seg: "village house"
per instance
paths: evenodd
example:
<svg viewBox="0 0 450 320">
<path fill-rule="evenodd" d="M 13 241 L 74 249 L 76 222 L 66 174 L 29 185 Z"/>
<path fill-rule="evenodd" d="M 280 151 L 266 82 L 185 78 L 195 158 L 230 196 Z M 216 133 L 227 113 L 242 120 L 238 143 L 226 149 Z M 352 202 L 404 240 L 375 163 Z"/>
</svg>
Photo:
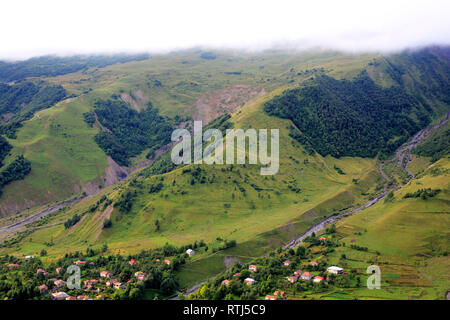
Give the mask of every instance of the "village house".
<svg viewBox="0 0 450 320">
<path fill-rule="evenodd" d="M 250 278 L 246 278 L 244 281 L 244 284 L 248 285 L 249 286 L 250 286 L 256 283 L 255 279 L 248 277 Z"/>
<path fill-rule="evenodd" d="M 118 290 L 121 289 L 126 289 L 126 287 L 123 283 L 119 282 L 115 282 L 117 283 L 114 283 L 114 289 Z"/>
<path fill-rule="evenodd" d="M 296 270 L 294 273 L 294 275 L 299 276 L 297 277 L 302 276 L 300 275 L 304 272 L 301 270 Z"/>
<path fill-rule="evenodd" d="M 109 287 L 113 287 L 116 282 L 117 284 L 118 280 L 116 279 L 112 279 L 107 281 L 106 282 L 106 286 Z"/>
<path fill-rule="evenodd" d="M 240 277 L 241 275 L 241 273 L 237 273 L 233 274 L 233 277 Z"/>
<path fill-rule="evenodd" d="M 83 265 L 87 262 L 83 261 L 77 260 L 79 261 L 75 261 L 74 264 L 80 266 L 78 265 Z"/>
<path fill-rule="evenodd" d="M 147 274 L 143 272 L 136 272 L 135 275 L 136 278 L 141 281 L 145 280 L 145 279 L 147 276 Z"/>
<path fill-rule="evenodd" d="M 266 295 L 265 298 L 265 300 L 277 300 L 277 296 L 270 295 Z"/>
<path fill-rule="evenodd" d="M 222 284 L 226 286 L 229 286 L 230 284 L 230 280 L 225 279 L 225 280 L 222 281 Z"/>
<path fill-rule="evenodd" d="M 40 293 L 46 293 L 48 291 L 48 287 L 44 284 L 40 286 L 39 287 Z"/>
<path fill-rule="evenodd" d="M 164 262 L 165 263 L 168 265 L 170 265 L 171 261 L 169 259 L 165 259 Z"/>
<path fill-rule="evenodd" d="M 43 276 L 47 276 L 48 275 L 48 271 L 47 273 L 44 269 L 39 268 L 38 270 L 37 268 L 37 274 L 42 274 Z"/>
<path fill-rule="evenodd" d="M 319 240 L 323 242 L 327 241 L 327 238 L 326 238 L 322 236 L 322 237 L 319 238 Z"/>
<path fill-rule="evenodd" d="M 58 288 L 59 288 L 66 285 L 66 282 L 63 280 L 58 280 L 54 281 L 54 286 Z"/>
<path fill-rule="evenodd" d="M 289 266 L 291 263 L 291 261 L 289 260 L 287 260 L 283 262 L 284 266 Z"/>
<path fill-rule="evenodd" d="M 308 272 L 304 272 L 301 276 L 301 279 L 307 281 L 311 280 L 314 276 L 314 275 Z"/>
<path fill-rule="evenodd" d="M 32 260 L 30 259 L 34 259 L 34 256 L 30 255 L 26 256 L 25 256 L 24 260 L 27 261 Z"/>
<path fill-rule="evenodd" d="M 96 283 L 99 281 L 95 279 L 91 279 L 89 280 L 85 280 L 84 283 L 85 286 L 91 285 L 91 286 L 96 284 Z"/>
<path fill-rule="evenodd" d="M 309 265 L 313 267 L 317 267 L 319 265 L 318 262 L 314 261 L 310 261 L 309 264 Z"/>
<path fill-rule="evenodd" d="M 105 278 L 110 278 L 113 274 L 111 272 L 107 271 L 101 271 L 100 273 L 100 277 Z"/>
<path fill-rule="evenodd" d="M 291 276 L 287 277 L 287 280 L 292 284 L 296 283 L 298 279 L 298 276 L 296 275 Z"/>
<path fill-rule="evenodd" d="M 188 253 L 188 256 L 194 256 L 195 255 L 195 251 L 191 249 L 187 249 L 186 252 L 187 255 Z"/>
<path fill-rule="evenodd" d="M 260 268 L 259 266 L 255 265 L 250 265 L 249 267 L 249 271 L 252 272 L 257 272 Z"/>
<path fill-rule="evenodd" d="M 9 269 L 18 268 L 19 266 L 19 264 L 9 264 L 8 267 Z"/>
<path fill-rule="evenodd" d="M 313 282 L 315 283 L 319 283 L 323 281 L 324 279 L 324 278 L 320 276 L 316 276 L 315 278 L 314 276 Z"/>
<path fill-rule="evenodd" d="M 62 267 L 58 267 L 55 269 L 56 273 L 56 274 L 60 274 L 60 273 L 62 269 Z"/>
<path fill-rule="evenodd" d="M 129 262 L 130 265 L 137 265 L 137 261 L 135 259 L 131 259 Z"/>
<path fill-rule="evenodd" d="M 64 300 L 70 296 L 67 293 L 63 292 L 54 292 L 56 293 L 52 293 L 52 295 L 53 299 L 58 300 Z"/>
<path fill-rule="evenodd" d="M 336 266 L 331 266 L 327 268 L 327 272 L 333 274 L 342 274 L 344 271 L 344 269 Z"/>
<path fill-rule="evenodd" d="M 287 296 L 286 292 L 277 290 L 275 292 L 274 290 L 274 295 L 278 297 L 285 298 Z"/>
<path fill-rule="evenodd" d="M 87 300 L 87 296 L 81 295 L 80 295 L 75 298 L 78 300 Z"/>
<path fill-rule="evenodd" d="M 65 300 L 72 301 L 73 300 L 77 300 L 77 298 L 72 296 L 68 296 Z"/>
</svg>

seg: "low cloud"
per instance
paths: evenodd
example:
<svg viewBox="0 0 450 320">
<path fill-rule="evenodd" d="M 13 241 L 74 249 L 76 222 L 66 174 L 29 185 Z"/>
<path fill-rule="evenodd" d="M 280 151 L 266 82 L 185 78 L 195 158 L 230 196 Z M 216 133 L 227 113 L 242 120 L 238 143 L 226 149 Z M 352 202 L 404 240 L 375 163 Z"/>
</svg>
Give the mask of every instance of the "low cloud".
<svg viewBox="0 0 450 320">
<path fill-rule="evenodd" d="M 63 55 L 85 53 L 146 52 L 163 52 L 197 46 L 216 48 L 231 48 L 252 51 L 274 48 L 303 49 L 317 47 L 355 52 L 368 51 L 390 52 L 414 47 L 438 44 L 450 45 L 450 1 L 397 1 L 288 1 L 284 0 L 268 1 L 207 1 L 203 0 L 193 1 L 91 1 L 30 1 L 16 0 L 4 2 L 0 5 L 2 16 L 0 27 L 2 31 L 2 43 L 0 47 L 0 59 L 17 60 L 45 54 L 56 54 Z"/>
</svg>

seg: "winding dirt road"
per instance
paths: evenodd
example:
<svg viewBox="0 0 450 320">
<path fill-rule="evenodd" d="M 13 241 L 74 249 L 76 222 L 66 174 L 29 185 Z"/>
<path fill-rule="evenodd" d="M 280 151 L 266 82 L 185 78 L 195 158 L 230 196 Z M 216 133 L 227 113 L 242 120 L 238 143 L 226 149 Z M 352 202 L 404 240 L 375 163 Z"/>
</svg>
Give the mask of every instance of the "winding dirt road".
<svg viewBox="0 0 450 320">
<path fill-rule="evenodd" d="M 397 166 L 407 171 L 410 176 L 409 181 L 415 177 L 408 169 L 409 162 L 411 161 L 411 151 L 417 147 L 418 143 L 432 131 L 444 125 L 450 117 L 450 112 L 448 112 L 444 118 L 438 123 L 423 129 L 413 136 L 413 138 L 401 146 L 397 149 L 393 161 L 397 161 Z M 390 190 L 394 190 L 396 187 L 391 187 L 374 199 L 369 201 L 363 205 L 354 209 L 337 214 L 327 218 L 321 221 L 317 224 L 313 226 L 287 244 L 284 248 L 287 249 L 293 248 L 299 245 L 304 239 L 312 234 L 322 230 L 328 225 L 335 221 L 338 218 L 344 215 L 362 211 L 378 202 L 385 197 Z M 381 164 L 379 168 L 381 175 L 388 181 L 392 180 L 385 173 Z M 407 157 L 405 161 L 403 160 L 405 156 Z"/>
</svg>

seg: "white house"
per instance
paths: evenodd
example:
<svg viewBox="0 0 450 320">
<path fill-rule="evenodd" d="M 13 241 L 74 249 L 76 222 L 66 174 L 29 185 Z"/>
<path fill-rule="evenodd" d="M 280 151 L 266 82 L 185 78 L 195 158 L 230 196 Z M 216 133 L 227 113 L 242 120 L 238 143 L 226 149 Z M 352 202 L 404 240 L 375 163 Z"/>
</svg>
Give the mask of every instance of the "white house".
<svg viewBox="0 0 450 320">
<path fill-rule="evenodd" d="M 64 300 L 68 297 L 70 296 L 67 293 L 63 292 L 54 292 L 56 293 L 52 293 L 52 297 L 56 300 Z"/>
<path fill-rule="evenodd" d="M 34 256 L 30 255 L 26 255 L 28 256 L 25 256 L 24 260 L 25 258 L 25 261 L 27 261 L 34 258 Z"/>
<path fill-rule="evenodd" d="M 244 280 L 244 284 L 251 286 L 252 285 L 256 282 L 255 279 L 251 278 L 247 278 Z"/>
<path fill-rule="evenodd" d="M 345 269 L 335 266 L 331 266 L 327 268 L 327 272 L 333 274 L 342 274 L 344 270 Z"/>
<path fill-rule="evenodd" d="M 195 255 L 195 251 L 191 249 L 187 249 L 186 251 L 186 255 L 187 254 L 190 256 L 194 256 Z"/>
</svg>

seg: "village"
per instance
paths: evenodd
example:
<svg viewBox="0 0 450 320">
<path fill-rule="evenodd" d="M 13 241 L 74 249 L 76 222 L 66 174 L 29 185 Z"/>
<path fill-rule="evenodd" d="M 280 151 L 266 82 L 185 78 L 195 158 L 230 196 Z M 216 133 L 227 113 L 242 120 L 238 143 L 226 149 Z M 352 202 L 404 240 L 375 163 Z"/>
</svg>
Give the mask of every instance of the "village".
<svg viewBox="0 0 450 320">
<path fill-rule="evenodd" d="M 327 255 L 333 252 L 335 248 L 342 245 L 332 234 L 336 231 L 334 226 L 327 229 L 328 234 L 319 237 L 314 234 L 306 238 L 302 244 L 293 249 L 285 250 L 279 249 L 269 253 L 268 256 L 259 258 L 248 264 L 241 264 L 237 263 L 226 272 L 207 282 L 196 292 L 185 299 L 189 299 L 258 300 L 305 299 L 317 293 L 324 293 L 353 288 L 360 288 L 365 275 L 357 268 L 351 267 L 344 255 L 338 260 L 344 262 L 347 268 L 337 265 L 329 264 Z"/>
<path fill-rule="evenodd" d="M 79 253 L 71 254 L 66 254 L 65 258 L 49 264 L 46 269 L 39 257 L 28 255 L 21 259 L 11 256 L 0 258 L 1 262 L 9 261 L 9 263 L 0 265 L 0 299 L 16 299 L 23 296 L 28 299 L 57 300 L 100 300 L 123 299 L 143 299 L 146 291 L 151 290 L 161 292 L 161 296 L 172 294 L 179 288 L 174 273 L 188 258 L 194 256 L 196 252 L 191 248 L 177 248 L 167 245 L 154 250 L 144 251 L 134 256 L 127 257 L 119 255 L 104 256 L 88 250 L 84 256 Z M 75 282 L 75 289 L 69 275 L 66 271 L 71 265 L 79 268 L 81 277 L 78 286 Z M 84 259 L 70 260 L 76 256 L 83 256 Z M 202 241 L 199 245 L 205 246 Z M 194 246 L 197 247 L 197 241 Z"/>
<path fill-rule="evenodd" d="M 304 292 L 325 292 L 337 288 L 360 287 L 362 274 L 358 269 L 352 268 L 344 262 L 345 256 L 340 259 L 345 266 L 329 264 L 326 255 L 342 244 L 332 235 L 336 229 L 332 226 L 327 229 L 328 235 L 317 236 L 313 234 L 305 239 L 303 244 L 289 250 L 277 249 L 264 256 L 242 265 L 238 260 L 226 271 L 204 285 L 190 296 L 184 296 L 177 282 L 177 270 L 196 255 L 198 250 L 206 254 L 207 245 L 202 241 L 178 248 L 168 245 L 131 256 L 115 255 L 103 255 L 105 248 L 98 252 L 88 248 L 85 254 L 77 252 L 44 266 L 40 258 L 28 255 L 20 259 L 12 256 L 7 256 L 0 259 L 9 263 L 1 265 L 0 282 L 0 299 L 13 299 L 24 295 L 29 299 L 84 300 L 148 299 L 147 291 L 158 292 L 161 299 L 168 298 L 177 294 L 182 299 L 263 299 L 267 300 L 296 299 Z M 80 269 L 79 287 L 74 288 L 68 269 L 75 266 Z M 153 300 L 159 295 L 152 295 Z"/>
</svg>

